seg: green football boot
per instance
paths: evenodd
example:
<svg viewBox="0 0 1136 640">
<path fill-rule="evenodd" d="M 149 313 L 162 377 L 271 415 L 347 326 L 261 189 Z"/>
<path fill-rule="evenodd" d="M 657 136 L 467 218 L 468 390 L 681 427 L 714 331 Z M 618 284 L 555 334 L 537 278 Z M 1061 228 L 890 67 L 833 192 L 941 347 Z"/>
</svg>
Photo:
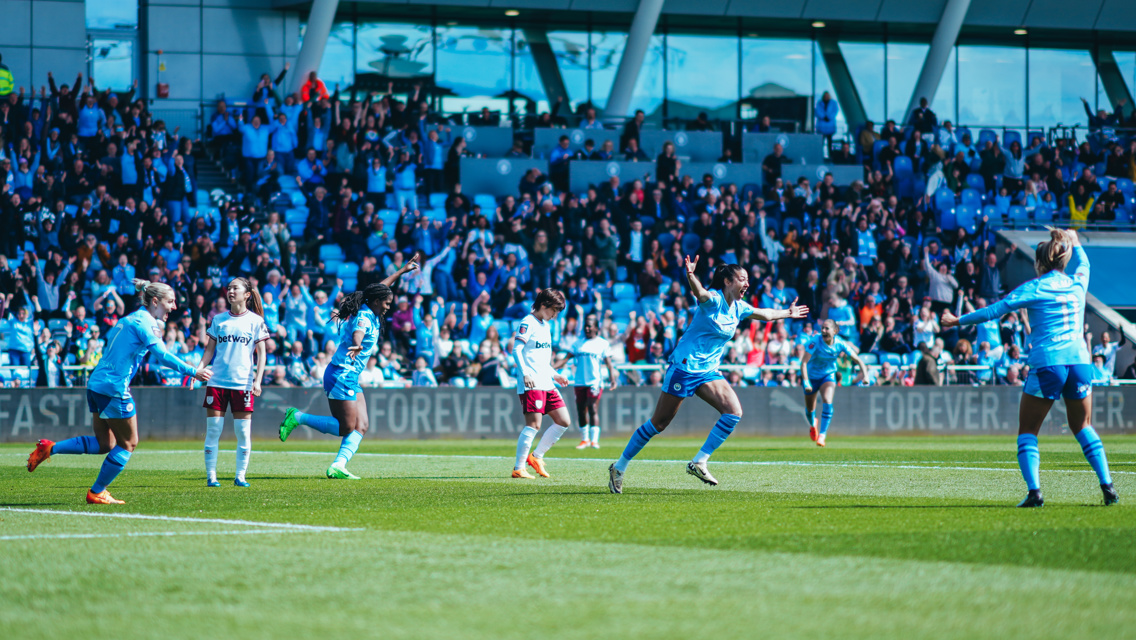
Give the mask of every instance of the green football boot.
<svg viewBox="0 0 1136 640">
<path fill-rule="evenodd" d="M 329 466 L 326 472 L 327 479 L 342 479 L 357 480 L 362 479 L 359 477 L 346 470 L 345 466 L 338 465 L 333 462 L 331 466 Z"/>
<path fill-rule="evenodd" d="M 285 413 L 285 417 L 279 426 L 279 438 L 282 442 L 286 441 L 292 431 L 300 425 L 296 417 L 298 411 L 294 408 L 288 408 Z"/>
</svg>

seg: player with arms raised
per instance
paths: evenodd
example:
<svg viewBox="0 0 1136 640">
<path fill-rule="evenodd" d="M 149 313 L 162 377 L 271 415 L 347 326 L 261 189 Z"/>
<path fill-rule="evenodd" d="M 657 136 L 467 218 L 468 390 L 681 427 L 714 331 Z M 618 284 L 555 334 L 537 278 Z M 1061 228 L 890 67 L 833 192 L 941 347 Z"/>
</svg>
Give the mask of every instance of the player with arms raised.
<svg viewBox="0 0 1136 640">
<path fill-rule="evenodd" d="M 555 289 L 543 289 L 537 296 L 532 307 L 532 312 L 523 319 L 514 337 L 513 357 L 517 367 L 517 389 L 524 416 L 525 425 L 518 437 L 513 478 L 535 478 L 524 469 L 526 463 L 543 477 L 549 477 L 543 459 L 544 454 L 557 442 L 570 425 L 570 413 L 555 386 L 568 386 L 568 380 L 556 373 L 552 366 L 551 322 L 565 307 L 564 294 Z M 551 417 L 553 421 L 533 453 L 529 454 L 532 443 L 541 426 L 543 415 Z"/>
<path fill-rule="evenodd" d="M 246 473 L 251 450 L 251 419 L 254 408 L 254 397 L 261 396 L 266 354 L 265 343 L 270 336 L 263 317 L 263 307 L 259 294 L 245 277 L 237 277 L 230 282 L 226 291 L 229 310 L 214 317 L 207 331 L 208 339 L 201 362 L 210 363 L 213 374 L 210 385 L 206 387 L 204 406 L 207 412 L 204 452 L 208 487 L 220 487 L 216 474 L 219 441 L 222 433 L 226 408 L 230 407 L 233 413 L 235 434 L 237 439 L 235 486 L 248 487 Z"/>
<path fill-rule="evenodd" d="M 800 365 L 801 369 L 802 388 L 805 394 L 806 412 L 805 417 L 810 429 L 809 436 L 820 447 L 826 447 L 826 435 L 834 413 L 832 402 L 836 386 L 837 361 L 841 354 L 847 354 L 860 369 L 859 381 L 867 380 L 868 369 L 853 349 L 838 336 L 838 328 L 834 320 L 828 319 L 823 322 L 820 333 L 814 336 L 807 345 Z M 818 392 L 822 400 L 822 406 L 819 431 L 816 425 L 815 410 Z"/>
<path fill-rule="evenodd" d="M 394 299 L 392 287 L 403 274 L 418 268 L 419 255 L 415 254 L 410 260 L 389 277 L 346 296 L 333 316 L 341 325 L 339 346 L 324 374 L 323 383 L 332 417 L 301 413 L 294 408 L 288 408 L 279 429 L 279 440 L 286 441 L 293 429 L 302 424 L 323 433 L 342 436 L 340 449 L 335 459 L 325 472 L 330 479 L 360 479 L 345 468 L 353 456 L 369 426 L 369 418 L 365 397 L 358 378 L 381 335 L 382 322 Z"/>
<path fill-rule="evenodd" d="M 130 382 L 148 353 L 153 353 L 161 366 L 170 368 L 185 376 L 192 376 L 203 382 L 208 382 L 213 372 L 204 367 L 196 369 L 169 352 L 162 341 L 162 324 L 176 307 L 175 291 L 167 284 L 136 279 L 132 282 L 140 295 L 141 307 L 120 320 L 108 334 L 108 344 L 101 359 L 92 372 L 87 385 L 88 406 L 93 415 L 94 436 L 79 436 L 55 443 L 41 439 L 27 461 L 29 473 L 55 454 L 107 454 L 95 482 L 87 493 L 86 501 L 91 504 L 125 504 L 110 495 L 107 488 L 123 470 L 138 442 L 138 423 L 135 404 L 129 390 Z"/>
<path fill-rule="evenodd" d="M 570 359 L 575 359 L 574 389 L 578 415 L 582 423 L 581 427 L 582 439 L 575 449 L 599 448 L 600 427 L 598 406 L 603 394 L 601 371 L 601 364 L 606 365 L 609 373 L 609 388 L 614 390 L 618 383 L 618 375 L 615 370 L 609 353 L 610 343 L 600 336 L 600 328 L 595 316 L 589 316 L 585 322 L 584 333 L 586 340 L 576 345 L 575 349 L 553 366 L 558 370 Z"/>
<path fill-rule="evenodd" d="M 741 419 L 742 409 L 736 394 L 719 371 L 720 362 L 739 323 L 748 318 L 763 321 L 807 317 L 807 307 L 797 305 L 795 300 L 786 310 L 758 309 L 741 300 L 749 286 L 748 272 L 736 264 L 722 264 L 715 269 L 709 290 L 704 287 L 695 274 L 698 258 L 693 261 L 686 257 L 685 268 L 689 287 L 697 299 L 698 309 L 688 328 L 672 352 L 663 382 L 663 389 L 651 419 L 633 433 L 620 459 L 609 467 L 609 490 L 613 493 L 622 493 L 624 474 L 629 463 L 651 438 L 664 430 L 671 423 L 684 399 L 696 395 L 716 409 L 721 414 L 700 450 L 687 466 L 687 472 L 711 486 L 719 482 L 709 472 L 706 464 L 712 454 L 727 438 Z"/>
<path fill-rule="evenodd" d="M 1040 456 L 1037 435 L 1055 399 L 1064 398 L 1069 427 L 1098 478 L 1106 506 L 1118 502 L 1118 494 L 1113 486 L 1103 444 L 1090 423 L 1092 412 L 1091 384 L 1093 368 L 1081 329 L 1084 325 L 1084 310 L 1090 271 L 1089 261 L 1075 231 L 1050 229 L 1050 240 L 1039 243 L 1035 251 L 1035 267 L 1038 277 L 1021 285 L 1001 301 L 958 318 L 949 312 L 944 313 L 941 326 L 945 329 L 964 324 L 976 324 L 999 318 L 1013 310 L 1027 309 L 1032 330 L 1030 336 L 1029 373 L 1022 395 L 1019 413 L 1018 462 L 1029 493 L 1018 507 L 1042 507 L 1044 502 L 1039 483 Z"/>
</svg>

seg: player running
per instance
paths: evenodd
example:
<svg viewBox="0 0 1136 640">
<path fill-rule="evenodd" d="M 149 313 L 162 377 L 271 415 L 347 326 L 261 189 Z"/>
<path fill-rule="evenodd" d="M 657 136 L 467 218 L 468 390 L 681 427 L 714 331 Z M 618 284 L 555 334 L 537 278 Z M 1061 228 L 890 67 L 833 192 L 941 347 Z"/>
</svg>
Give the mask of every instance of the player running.
<svg viewBox="0 0 1136 640">
<path fill-rule="evenodd" d="M 1044 502 L 1039 483 L 1040 456 L 1037 436 L 1054 400 L 1064 398 L 1069 427 L 1073 432 L 1087 460 L 1098 477 L 1106 506 L 1120 500 L 1110 477 L 1104 446 L 1090 423 L 1092 412 L 1091 384 L 1093 369 L 1081 330 L 1084 325 L 1084 309 L 1090 270 L 1088 258 L 1074 230 L 1050 229 L 1050 240 L 1039 243 L 1035 252 L 1035 267 L 1038 277 L 1021 285 L 1001 301 L 958 318 L 949 312 L 944 313 L 942 323 L 944 329 L 964 324 L 976 324 L 999 318 L 1013 310 L 1027 308 L 1032 331 L 1030 335 L 1029 374 L 1021 396 L 1017 459 L 1029 493 L 1018 507 L 1042 507 Z"/>
<path fill-rule="evenodd" d="M 201 362 L 210 363 L 214 375 L 206 389 L 204 405 L 207 411 L 204 451 L 208 487 L 220 487 L 216 474 L 219 441 L 223 430 L 226 408 L 231 408 L 234 420 L 234 429 L 237 440 L 235 486 L 249 487 L 245 476 L 251 451 L 251 419 L 254 408 L 254 397 L 261 396 L 266 354 L 265 343 L 270 336 L 263 316 L 263 306 L 259 294 L 245 277 L 237 277 L 230 282 L 226 291 L 229 311 L 214 317 L 207 331 L 208 339 Z"/>
<path fill-rule="evenodd" d="M 560 438 L 570 425 L 570 414 L 557 389 L 557 385 L 568 386 L 568 380 L 555 372 L 552 366 L 552 344 L 550 324 L 565 307 L 564 294 L 555 289 L 543 289 L 537 296 L 532 307 L 532 312 L 523 319 L 514 337 L 513 355 L 518 374 L 517 389 L 526 425 L 518 436 L 515 465 L 511 478 L 535 478 L 524 469 L 527 462 L 542 477 L 549 477 L 542 457 Z M 541 426 L 543 414 L 550 416 L 554 423 L 546 431 L 535 451 L 529 454 L 532 443 Z"/>
<path fill-rule="evenodd" d="M 341 325 L 339 346 L 324 374 L 323 384 L 332 416 L 324 416 L 302 413 L 294 408 L 288 408 L 279 428 L 279 439 L 284 442 L 296 427 L 302 424 L 326 434 L 342 436 L 341 446 L 335 459 L 326 471 L 327 478 L 359 480 L 359 476 L 354 475 L 345 468 L 353 456 L 369 426 L 369 416 L 359 377 L 380 338 L 383 320 L 394 299 L 393 287 L 403 274 L 418 268 L 419 254 L 415 255 L 393 274 L 380 282 L 346 296 L 333 316 Z"/>
<path fill-rule="evenodd" d="M 141 308 L 121 319 L 108 334 L 108 344 L 101 359 L 92 372 L 87 385 L 87 402 L 93 417 L 94 436 L 79 436 L 55 443 L 49 440 L 40 440 L 28 459 L 27 466 L 30 473 L 54 454 L 107 454 L 95 481 L 85 497 L 88 504 L 125 504 L 110 495 L 107 488 L 123 470 L 138 442 L 138 423 L 135 404 L 129 390 L 130 382 L 146 355 L 153 352 L 159 365 L 172 369 L 185 376 L 192 376 L 203 382 L 208 382 L 213 373 L 203 366 L 199 370 L 186 363 L 167 350 L 162 340 L 162 324 L 176 307 L 175 292 L 169 285 L 134 278 L 133 283 L 140 296 Z"/>
<path fill-rule="evenodd" d="M 867 367 L 852 348 L 838 336 L 838 328 L 835 320 L 829 319 L 823 322 L 820 333 L 814 336 L 807 345 L 800 365 L 806 406 L 805 418 L 809 425 L 809 436 L 820 447 L 826 447 L 826 434 L 831 422 L 834 412 L 832 403 L 836 387 L 837 360 L 841 354 L 847 354 L 860 369 L 858 381 L 867 380 Z M 821 397 L 822 405 L 819 432 L 816 424 L 815 411 L 818 391 Z"/>
<path fill-rule="evenodd" d="M 652 417 L 633 433 L 620 459 L 609 467 L 609 491 L 622 494 L 623 476 L 629 463 L 652 437 L 665 430 L 686 398 L 696 395 L 722 414 L 711 430 L 705 443 L 687 466 L 687 472 L 712 486 L 719 483 L 709 472 L 706 464 L 712 454 L 727 438 L 741 419 L 742 409 L 736 394 L 719 371 L 720 362 L 739 322 L 748 318 L 763 321 L 807 317 L 808 307 L 796 305 L 796 298 L 787 310 L 756 309 L 742 299 L 749 285 L 749 276 L 744 268 L 733 264 L 722 264 L 715 269 L 710 288 L 704 288 L 695 274 L 698 258 L 692 262 L 687 256 L 685 263 L 688 284 L 699 305 L 696 314 L 670 356 L 668 368 L 663 381 L 663 389 Z"/>
<path fill-rule="evenodd" d="M 572 352 L 568 354 L 553 366 L 558 370 L 571 359 L 575 358 L 574 390 L 578 415 L 582 423 L 580 427 L 583 439 L 575 448 L 581 450 L 590 447 L 598 450 L 600 433 L 598 404 L 604 392 L 601 375 L 601 364 L 606 365 L 609 373 L 609 389 L 614 390 L 618 384 L 618 377 L 609 354 L 610 344 L 600 336 L 600 328 L 595 316 L 589 316 L 584 327 L 585 341 L 577 344 Z"/>
</svg>

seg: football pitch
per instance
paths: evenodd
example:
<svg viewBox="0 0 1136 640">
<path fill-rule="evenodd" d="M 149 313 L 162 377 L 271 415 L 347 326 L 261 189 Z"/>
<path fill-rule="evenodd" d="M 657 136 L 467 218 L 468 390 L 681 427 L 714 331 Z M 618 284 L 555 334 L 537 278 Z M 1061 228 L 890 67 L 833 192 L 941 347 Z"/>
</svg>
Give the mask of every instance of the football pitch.
<svg viewBox="0 0 1136 640">
<path fill-rule="evenodd" d="M 102 457 L 57 456 L 30 475 L 23 466 L 31 446 L 0 445 L 0 624 L 5 639 L 36 638 L 508 638 L 1124 638 L 1136 627 L 1136 437 L 1104 436 L 1121 504 L 1103 508 L 1098 484 L 1071 435 L 1041 438 L 1044 509 L 1014 509 L 1024 494 L 1012 437 L 840 437 L 836 429 L 825 450 L 804 439 L 732 438 L 709 464 L 721 486 L 707 487 L 685 473 L 685 464 L 702 440 L 656 437 L 627 471 L 624 496 L 607 493 L 607 467 L 625 443 L 607 438 L 601 450 L 576 451 L 573 429 L 547 457 L 551 479 L 513 480 L 511 441 L 366 441 L 350 466 L 362 481 L 332 481 L 321 477 L 337 447 L 333 441 L 255 442 L 247 490 L 231 486 L 234 441 L 222 441 L 221 488 L 205 488 L 200 442 L 142 443 L 111 491 L 126 505 L 89 507 L 82 500 Z"/>
</svg>

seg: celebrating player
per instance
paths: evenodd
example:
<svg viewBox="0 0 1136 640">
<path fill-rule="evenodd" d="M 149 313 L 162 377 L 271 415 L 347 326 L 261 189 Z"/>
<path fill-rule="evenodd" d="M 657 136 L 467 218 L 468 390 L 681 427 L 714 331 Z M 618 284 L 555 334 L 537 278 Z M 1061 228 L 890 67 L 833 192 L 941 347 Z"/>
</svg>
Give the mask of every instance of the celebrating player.
<svg viewBox="0 0 1136 640">
<path fill-rule="evenodd" d="M 79 436 L 56 443 L 41 439 L 27 461 L 29 473 L 55 454 L 107 454 L 95 482 L 87 493 L 86 501 L 91 504 L 125 504 L 110 495 L 107 488 L 123 470 L 138 442 L 138 424 L 135 404 L 129 390 L 130 382 L 147 353 L 153 353 L 161 366 L 176 370 L 180 374 L 208 382 L 213 372 L 204 367 L 196 369 L 169 352 L 161 340 L 162 324 L 176 307 L 175 292 L 169 285 L 133 279 L 135 290 L 140 293 L 141 308 L 119 320 L 108 336 L 108 344 L 101 359 L 92 372 L 87 385 L 88 406 L 93 415 L 94 436 Z"/>
<path fill-rule="evenodd" d="M 822 324 L 821 332 L 813 337 L 807 345 L 801 363 L 801 373 L 802 387 L 805 395 L 806 411 L 805 418 L 809 425 L 809 437 L 820 447 L 826 446 L 826 434 L 833 416 L 833 401 L 836 385 L 837 360 L 842 353 L 847 354 L 860 369 L 859 380 L 867 380 L 867 367 L 851 347 L 838 336 L 838 328 L 834 320 L 828 319 Z M 819 432 L 816 424 L 815 410 L 818 391 L 822 400 L 822 405 Z"/>
<path fill-rule="evenodd" d="M 236 277 L 229 283 L 226 293 L 229 311 L 214 317 L 207 332 L 208 340 L 202 359 L 203 363 L 211 363 L 213 374 L 210 385 L 206 387 L 205 407 L 207 412 L 204 452 L 208 487 L 219 487 L 216 472 L 219 441 L 223 428 L 226 408 L 231 407 L 237 441 L 236 466 L 234 485 L 242 487 L 250 486 L 245 477 L 251 450 L 251 418 L 254 408 L 254 397 L 260 397 L 265 366 L 266 345 L 269 335 L 263 316 L 263 307 L 259 294 L 245 277 Z"/>
<path fill-rule="evenodd" d="M 526 425 L 518 436 L 515 465 L 512 478 L 535 478 L 524 469 L 526 463 L 544 478 L 549 476 L 542 457 L 560 438 L 570 425 L 570 414 L 555 385 L 568 386 L 568 380 L 555 372 L 552 366 L 552 344 L 550 323 L 565 307 L 564 294 L 555 289 L 543 289 L 537 296 L 532 307 L 532 312 L 523 319 L 514 337 L 513 357 L 518 371 L 518 392 Z M 535 451 L 529 454 L 532 443 L 541 426 L 542 415 L 549 415 L 554 423 L 546 431 Z"/>
<path fill-rule="evenodd" d="M 324 374 L 323 383 L 332 417 L 301 413 L 294 408 L 288 408 L 279 429 L 280 440 L 284 442 L 296 427 L 302 424 L 326 434 L 343 436 L 337 457 L 325 472 L 329 479 L 360 479 L 345 468 L 356 451 L 369 426 L 369 417 L 359 377 L 381 334 L 381 324 L 394 299 L 392 287 L 403 274 L 418 268 L 419 255 L 415 255 L 393 274 L 380 282 L 346 296 L 333 316 L 341 325 L 339 346 Z"/>
<path fill-rule="evenodd" d="M 712 486 L 719 483 L 709 472 L 706 464 L 712 454 L 727 438 L 741 419 L 742 409 L 736 394 L 719 371 L 720 362 L 739 322 L 747 318 L 766 321 L 788 318 L 800 319 L 807 316 L 808 308 L 796 304 L 796 299 L 787 310 L 757 309 L 742 300 L 749 285 L 748 274 L 744 268 L 733 264 L 722 264 L 715 269 L 710 288 L 704 288 L 695 274 L 698 258 L 692 262 L 687 256 L 685 266 L 689 287 L 697 299 L 699 307 L 693 319 L 671 354 L 661 394 L 652 417 L 633 433 L 620 459 L 609 467 L 609 491 L 622 494 L 623 476 L 629 463 L 652 437 L 665 430 L 675 416 L 684 399 L 696 395 L 722 414 L 711 430 L 704 445 L 687 466 L 687 472 Z"/>
<path fill-rule="evenodd" d="M 942 324 L 944 329 L 964 324 L 976 324 L 999 318 L 1013 310 L 1028 309 L 1032 328 L 1029 361 L 1030 369 L 1021 400 L 1019 413 L 1018 462 L 1029 493 L 1018 507 L 1042 507 L 1044 502 L 1039 483 L 1040 458 L 1037 435 L 1054 401 L 1060 397 L 1064 398 L 1069 425 L 1099 480 L 1105 505 L 1117 503 L 1119 498 L 1112 483 L 1102 442 L 1090 423 L 1092 412 L 1091 382 L 1093 371 L 1087 347 L 1081 333 L 1090 268 L 1088 258 L 1075 231 L 1050 229 L 1050 240 L 1039 243 L 1035 252 L 1035 267 L 1038 277 L 1021 285 L 1001 301 L 958 318 L 949 312 L 944 313 Z"/>
<path fill-rule="evenodd" d="M 584 327 L 585 341 L 577 344 L 572 352 L 568 354 L 553 367 L 559 369 L 570 359 L 576 359 L 574 379 L 576 405 L 581 424 L 582 439 L 576 449 L 580 450 L 590 447 L 598 449 L 600 433 L 598 405 L 603 393 L 600 364 L 606 364 L 610 377 L 609 388 L 614 390 L 618 383 L 618 377 L 611 360 L 608 341 L 600 337 L 600 328 L 595 316 L 589 316 Z"/>
</svg>

